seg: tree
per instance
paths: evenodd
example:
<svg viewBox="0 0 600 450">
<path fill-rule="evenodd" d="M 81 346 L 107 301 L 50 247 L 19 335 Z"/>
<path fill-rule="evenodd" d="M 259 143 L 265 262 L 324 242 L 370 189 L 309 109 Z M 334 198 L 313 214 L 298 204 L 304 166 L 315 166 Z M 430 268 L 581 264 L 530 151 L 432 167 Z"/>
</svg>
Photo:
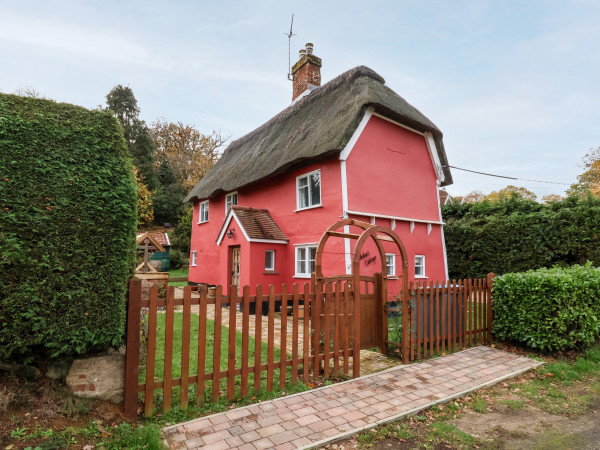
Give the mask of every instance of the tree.
<svg viewBox="0 0 600 450">
<path fill-rule="evenodd" d="M 475 203 L 481 201 L 485 196 L 485 195 L 482 191 L 478 190 L 473 190 L 464 196 L 463 201 L 465 203 Z"/>
<path fill-rule="evenodd" d="M 523 187 L 519 187 L 511 185 L 497 191 L 494 191 L 483 198 L 486 200 L 493 202 L 510 199 L 512 196 L 516 196 L 526 200 L 531 200 L 536 201 L 537 197 L 534 193 Z"/>
<path fill-rule="evenodd" d="M 580 195 L 584 194 L 588 191 L 595 195 L 600 195 L 600 145 L 595 149 L 591 149 L 583 158 L 580 166 L 584 168 L 584 172 L 577 177 L 578 182 L 573 184 L 567 191 L 567 195 Z"/>
<path fill-rule="evenodd" d="M 127 142 L 134 164 L 138 169 L 143 178 L 146 185 L 150 190 L 156 189 L 158 184 L 154 168 L 154 158 L 155 148 L 147 126 L 145 122 L 139 118 L 140 111 L 135 97 L 131 88 L 127 86 L 117 85 L 106 96 L 108 110 L 112 111 L 119 120 L 123 127 L 124 136 Z"/>
<path fill-rule="evenodd" d="M 541 198 L 543 203 L 547 203 L 556 202 L 564 200 L 564 197 L 560 196 L 562 195 L 554 194 L 548 194 Z"/>
<path fill-rule="evenodd" d="M 134 166 L 134 172 L 137 185 L 138 211 L 139 225 L 144 226 L 148 226 L 154 221 L 154 211 L 152 203 L 152 195 L 144 182 L 143 177 Z"/>
<path fill-rule="evenodd" d="M 181 122 L 174 123 L 158 120 L 151 125 L 150 131 L 156 147 L 156 161 L 160 164 L 168 159 L 170 169 L 177 180 L 183 187 L 187 194 L 195 185 L 217 161 L 220 155 L 219 150 L 230 137 L 223 137 L 220 132 L 214 131 L 208 136 L 201 133 L 191 125 L 186 125 Z"/>
<path fill-rule="evenodd" d="M 161 224 L 167 223 L 174 224 L 178 223 L 180 217 L 183 212 L 185 206 L 183 202 L 186 193 L 183 187 L 175 177 L 170 167 L 170 160 L 166 159 L 161 162 L 158 175 L 160 186 L 154 194 L 153 200 L 154 208 L 154 214 L 156 223 Z"/>
</svg>

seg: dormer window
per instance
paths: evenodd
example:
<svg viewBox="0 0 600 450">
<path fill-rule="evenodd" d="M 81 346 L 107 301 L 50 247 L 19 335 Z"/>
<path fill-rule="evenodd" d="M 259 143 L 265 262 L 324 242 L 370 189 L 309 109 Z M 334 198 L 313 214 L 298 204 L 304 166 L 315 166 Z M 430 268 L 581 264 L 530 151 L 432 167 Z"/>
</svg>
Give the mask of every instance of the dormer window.
<svg viewBox="0 0 600 450">
<path fill-rule="evenodd" d="M 225 214 L 227 214 L 231 208 L 231 206 L 237 205 L 238 203 L 238 196 L 237 192 L 233 192 L 226 195 L 225 204 Z"/>
<path fill-rule="evenodd" d="M 321 189 L 320 170 L 317 170 L 297 177 L 297 210 L 307 209 L 314 207 L 321 206 Z"/>
</svg>

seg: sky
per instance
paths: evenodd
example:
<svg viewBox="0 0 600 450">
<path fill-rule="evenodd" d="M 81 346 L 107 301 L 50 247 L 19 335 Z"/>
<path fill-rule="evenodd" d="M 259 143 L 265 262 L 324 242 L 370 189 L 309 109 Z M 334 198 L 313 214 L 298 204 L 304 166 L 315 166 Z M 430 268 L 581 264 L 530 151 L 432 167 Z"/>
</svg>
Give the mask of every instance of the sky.
<svg viewBox="0 0 600 450">
<path fill-rule="evenodd" d="M 580 166 L 583 155 L 600 143 L 600 0 L 495 1 L 487 0 L 419 1 L 267 1 L 117 0 L 60 1 L 3 0 L 0 5 L 0 91 L 8 93 L 31 87 L 45 97 L 90 108 L 105 104 L 105 96 L 117 83 L 131 87 L 137 99 L 142 118 L 149 124 L 158 119 L 190 124 L 207 134 L 216 129 L 235 140 L 259 126 L 291 103 L 292 84 L 288 79 L 288 38 L 291 16 L 295 15 L 290 59 L 293 65 L 306 42 L 314 43 L 314 53 L 324 61 L 321 72 L 323 84 L 355 66 L 366 65 L 380 74 L 391 88 L 426 115 L 442 130 L 448 160 L 452 166 L 506 176 L 563 183 L 553 184 L 501 179 L 452 170 L 454 184 L 446 188 L 452 195 L 463 195 L 475 189 L 488 193 L 510 184 L 526 187 L 541 197 L 550 193 L 562 194 L 583 170 Z"/>
</svg>

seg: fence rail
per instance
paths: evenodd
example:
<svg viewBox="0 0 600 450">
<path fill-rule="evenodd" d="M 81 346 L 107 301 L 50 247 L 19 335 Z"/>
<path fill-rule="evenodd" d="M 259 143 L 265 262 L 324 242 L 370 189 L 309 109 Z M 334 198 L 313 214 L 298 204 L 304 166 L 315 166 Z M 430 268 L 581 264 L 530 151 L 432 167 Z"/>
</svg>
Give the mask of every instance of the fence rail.
<svg viewBox="0 0 600 450">
<path fill-rule="evenodd" d="M 335 373 L 359 376 L 360 327 L 383 327 L 379 346 L 383 352 L 389 345 L 402 348 L 402 343 L 389 340 L 386 320 L 376 319 L 372 324 L 358 323 L 354 289 L 349 279 L 317 280 L 313 277 L 312 284 L 281 286 L 281 294 L 275 294 L 275 286 L 257 286 L 252 296 L 248 286 L 243 287 L 240 295 L 234 287 L 230 288 L 231 295 L 224 295 L 222 285 L 209 292 L 206 286 L 185 286 L 182 298 L 175 298 L 175 287 L 168 287 L 165 298 L 160 300 L 157 286 L 150 287 L 148 298 L 142 299 L 141 281 L 132 279 L 129 290 L 125 411 L 129 417 L 136 417 L 139 400 L 143 400 L 145 417 L 153 415 L 157 391 L 162 391 L 162 411 L 169 411 L 174 397 L 184 411 L 191 402 L 201 404 L 207 400 L 217 401 L 221 396 L 231 400 L 252 395 L 262 389 L 273 391 L 277 386 L 282 389 L 290 382 L 295 385 L 301 376 L 306 382 L 310 375 L 329 377 Z M 409 361 L 486 342 L 491 339 L 491 276 L 486 279 L 410 283 L 408 321 L 401 317 L 399 323 L 409 328 Z M 372 300 L 381 304 L 380 315 L 397 314 L 403 310 L 387 304 L 384 293 L 375 288 L 374 280 L 381 275 L 374 277 L 361 277 L 361 301 L 363 305 Z M 274 317 L 278 306 L 282 309 L 281 317 Z M 140 342 L 145 351 L 140 353 Z"/>
</svg>

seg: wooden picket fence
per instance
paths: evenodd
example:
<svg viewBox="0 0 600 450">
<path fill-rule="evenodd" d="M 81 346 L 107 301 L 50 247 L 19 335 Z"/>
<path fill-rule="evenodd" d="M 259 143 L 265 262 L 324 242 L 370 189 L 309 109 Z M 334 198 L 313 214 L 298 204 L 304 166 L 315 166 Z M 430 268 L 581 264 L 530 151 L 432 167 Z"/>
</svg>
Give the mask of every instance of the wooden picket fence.
<svg viewBox="0 0 600 450">
<path fill-rule="evenodd" d="M 410 360 L 459 350 L 471 346 L 489 343 L 492 337 L 492 323 L 493 319 L 491 289 L 494 274 L 489 274 L 487 279 L 470 279 L 435 282 L 410 282 L 409 289 L 411 293 L 410 312 Z"/>
<path fill-rule="evenodd" d="M 275 294 L 275 286 L 256 286 L 255 295 L 250 295 L 248 286 L 243 287 L 241 295 L 233 287 L 229 296 L 223 294 L 223 288 L 219 286 L 209 292 L 206 287 L 185 286 L 183 298 L 175 299 L 175 287 L 169 286 L 165 299 L 159 299 L 157 286 L 150 288 L 148 298 L 142 298 L 140 280 L 131 280 L 129 291 L 125 401 L 125 414 L 134 419 L 137 415 L 139 401 L 143 399 L 144 416 L 151 417 L 155 408 L 155 393 L 162 390 L 162 411 L 171 410 L 173 396 L 178 399 L 180 409 L 187 409 L 191 400 L 199 405 L 208 399 L 215 401 L 224 395 L 229 400 L 254 395 L 263 387 L 271 393 L 277 384 L 282 390 L 288 381 L 295 385 L 300 375 L 306 382 L 310 375 L 330 377 L 333 373 L 360 376 L 360 358 L 352 358 L 362 348 L 356 330 L 371 327 L 381 328 L 381 350 L 386 352 L 389 346 L 398 347 L 413 360 L 457 350 L 490 341 L 492 324 L 491 291 L 492 273 L 487 279 L 409 283 L 409 318 L 399 317 L 403 326 L 409 329 L 409 346 L 390 341 L 388 335 L 388 313 L 399 314 L 403 307 L 393 307 L 376 288 L 371 292 L 368 288 L 381 274 L 375 277 L 360 277 L 364 284 L 361 302 L 377 301 L 381 303 L 381 319 L 361 313 L 358 317 L 368 318 L 369 323 L 357 323 L 354 289 L 349 281 L 316 282 L 314 276 L 311 284 L 282 286 L 280 294 Z M 158 334 L 158 314 L 164 314 L 164 357 L 162 374 L 156 374 Z M 147 319 L 145 361 L 140 365 L 140 332 Z M 175 309 L 181 309 L 181 334 L 174 334 Z M 191 367 L 190 343 L 198 343 L 195 367 Z M 275 307 L 278 302 L 282 305 L 280 326 L 276 326 Z M 209 307 L 214 321 L 213 334 L 208 333 Z M 174 362 L 180 364 L 180 376 L 173 377 Z M 175 359 L 174 343 L 181 346 L 180 357 Z M 207 356 L 212 359 L 212 369 L 207 368 Z M 207 350 L 213 337 L 212 357 Z M 221 341 L 226 340 L 226 350 L 221 350 Z M 268 311 L 263 316 L 263 304 L 268 305 Z M 145 368 L 145 376 L 141 379 L 139 370 Z M 222 367 L 221 360 L 226 355 L 226 367 Z M 288 305 L 292 309 L 290 318 L 286 313 Z M 192 336 L 192 324 L 197 330 L 197 335 Z M 304 318 L 300 319 L 300 309 L 304 307 Z M 190 386 L 196 397 L 190 400 Z"/>
<path fill-rule="evenodd" d="M 349 372 L 349 360 L 353 355 L 352 323 L 354 314 L 351 292 L 347 285 L 328 283 L 321 285 L 318 294 L 312 293 L 308 283 L 301 287 L 295 283 L 289 290 L 287 285 L 282 286 L 281 294 L 276 294 L 272 285 L 265 289 L 261 286 L 256 286 L 256 295 L 249 295 L 249 289 L 246 285 L 239 296 L 233 288 L 230 296 L 223 295 L 222 286 L 217 286 L 210 294 L 205 286 L 197 287 L 185 286 L 183 299 L 175 299 L 175 289 L 171 285 L 167 290 L 166 299 L 159 299 L 157 286 L 150 287 L 148 299 L 142 299 L 140 282 L 132 279 L 129 291 L 125 407 L 125 414 L 133 418 L 137 416 L 138 394 L 143 392 L 144 416 L 151 417 L 154 409 L 155 391 L 162 391 L 162 411 L 170 411 L 174 389 L 178 386 L 179 408 L 188 409 L 190 386 L 195 385 L 195 404 L 203 404 L 206 395 L 216 402 L 221 395 L 221 380 L 226 380 L 225 394 L 228 400 L 253 395 L 260 390 L 262 381 L 266 376 L 266 390 L 272 392 L 277 381 L 282 390 L 286 385 L 289 367 L 291 383 L 296 384 L 300 373 L 306 381 L 310 374 L 324 372 L 328 377 L 331 363 L 335 371 Z M 161 379 L 155 377 L 157 341 L 157 314 L 165 314 L 164 341 L 164 368 Z M 211 372 L 206 371 L 206 361 L 208 340 L 207 325 L 207 308 L 214 308 L 214 341 Z M 139 381 L 140 363 L 140 343 L 141 317 L 147 313 L 147 328 L 145 378 Z M 223 314 L 227 314 L 227 368 L 221 369 L 221 347 Z M 174 342 L 181 339 L 181 377 L 173 378 Z M 241 351 L 236 360 L 237 309 L 241 305 Z M 192 338 L 198 340 L 197 367 L 190 368 L 190 342 Z M 182 307 L 182 319 L 181 336 L 174 336 L 175 307 Z M 191 337 L 192 307 L 197 308 L 198 336 Z M 275 325 L 275 306 L 279 301 L 283 305 L 279 329 Z M 299 319 L 300 307 L 311 304 L 312 319 L 306 313 L 303 320 Z M 263 359 L 264 328 L 268 329 L 266 363 Z M 255 313 L 253 333 L 249 327 L 251 304 Z M 291 329 L 291 351 L 287 351 L 288 328 Z M 276 339 L 280 350 L 280 359 L 275 358 Z M 250 339 L 251 335 L 254 339 L 253 355 L 251 358 Z M 285 313 L 289 304 L 293 308 L 290 318 Z M 268 304 L 268 314 L 263 316 L 263 303 Z M 279 368 L 279 380 L 273 379 Z M 303 342 L 302 349 L 298 349 L 301 337 Z M 250 375 L 253 379 L 253 386 L 249 386 Z M 239 385 L 236 389 L 236 377 Z"/>
</svg>

